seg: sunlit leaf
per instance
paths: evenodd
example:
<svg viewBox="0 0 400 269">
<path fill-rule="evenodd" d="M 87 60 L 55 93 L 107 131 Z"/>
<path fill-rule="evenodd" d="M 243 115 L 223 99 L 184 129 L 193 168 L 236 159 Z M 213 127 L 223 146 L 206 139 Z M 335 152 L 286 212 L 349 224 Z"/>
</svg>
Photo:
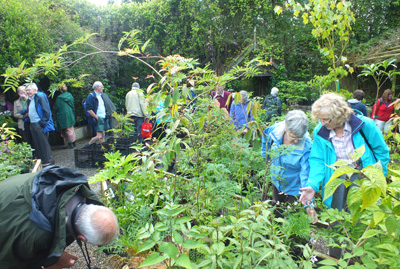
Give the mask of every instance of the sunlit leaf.
<svg viewBox="0 0 400 269">
<path fill-rule="evenodd" d="M 168 258 L 164 256 L 157 252 L 155 252 L 153 253 L 147 257 L 146 258 L 143 262 L 139 267 L 140 268 L 147 266 L 149 266 L 157 264 L 163 262 L 163 261 Z"/>
<path fill-rule="evenodd" d="M 381 188 L 380 188 L 375 184 L 372 182 L 368 180 L 364 180 L 362 183 L 361 187 L 362 199 L 362 210 L 363 210 L 370 205 L 374 204 L 379 198 L 381 193 Z"/>
<path fill-rule="evenodd" d="M 177 259 L 175 259 L 176 264 L 185 268 L 192 268 L 191 263 L 189 257 L 185 254 L 182 253 Z"/>
<path fill-rule="evenodd" d="M 382 234 L 382 232 L 378 230 L 372 229 L 368 229 L 370 230 L 366 231 L 360 239 L 364 239 L 373 237 L 379 234 Z"/>
<path fill-rule="evenodd" d="M 170 242 L 162 242 L 159 247 L 159 251 L 163 253 L 165 253 L 171 258 L 176 258 L 179 253 L 179 251 L 176 246 L 172 243 Z"/>
<path fill-rule="evenodd" d="M 340 178 L 336 178 L 332 180 L 331 180 L 326 184 L 324 194 L 324 201 L 330 197 L 334 193 L 338 186 L 339 186 L 346 181 L 345 180 Z"/>
<path fill-rule="evenodd" d="M 365 145 L 363 144 L 362 146 L 354 150 L 354 152 L 352 156 L 352 160 L 354 161 L 358 161 L 363 155 L 365 152 Z"/>
</svg>

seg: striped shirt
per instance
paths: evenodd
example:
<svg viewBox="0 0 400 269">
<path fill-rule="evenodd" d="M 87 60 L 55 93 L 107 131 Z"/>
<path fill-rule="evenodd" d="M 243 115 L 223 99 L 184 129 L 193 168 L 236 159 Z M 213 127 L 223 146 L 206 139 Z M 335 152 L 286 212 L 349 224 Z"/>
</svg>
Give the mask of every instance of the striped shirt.
<svg viewBox="0 0 400 269">
<path fill-rule="evenodd" d="M 336 134 L 334 130 L 330 131 L 329 137 L 333 145 L 337 157 L 336 161 L 341 160 L 345 160 L 351 162 L 352 162 L 352 158 L 351 157 L 353 154 L 354 150 L 354 146 L 352 140 L 352 131 L 350 126 L 348 122 L 346 122 L 344 128 L 342 137 L 340 139 Z"/>
</svg>

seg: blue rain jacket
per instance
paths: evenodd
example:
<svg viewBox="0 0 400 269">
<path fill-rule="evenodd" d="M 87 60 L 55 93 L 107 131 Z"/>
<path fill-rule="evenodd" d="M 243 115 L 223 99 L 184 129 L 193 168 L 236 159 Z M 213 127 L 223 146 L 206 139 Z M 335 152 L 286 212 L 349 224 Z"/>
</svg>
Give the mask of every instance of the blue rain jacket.
<svg viewBox="0 0 400 269">
<path fill-rule="evenodd" d="M 234 102 L 232 102 L 230 110 L 230 115 L 232 123 L 235 125 L 236 130 L 238 130 L 242 128 L 242 127 L 249 128 L 249 123 L 255 119 L 252 116 L 252 110 L 253 106 L 252 102 L 248 101 L 247 103 L 243 105 L 242 105 L 240 101 L 236 106 Z M 250 104 L 250 108 L 248 112 L 247 113 L 247 109 Z"/>
<path fill-rule="evenodd" d="M 383 171 L 385 176 L 387 175 L 387 165 L 389 161 L 389 149 L 386 144 L 382 134 L 376 126 L 373 120 L 370 119 L 361 115 L 357 116 L 352 113 L 349 123 L 351 127 L 353 143 L 355 150 L 365 144 L 365 152 L 361 158 L 361 164 L 363 168 L 376 163 L 379 159 L 383 167 Z M 312 187 L 317 192 L 322 185 L 322 197 L 325 199 L 324 193 L 326 185 L 333 174 L 334 170 L 327 166 L 336 162 L 337 157 L 333 145 L 329 139 L 329 135 L 330 131 L 326 127 L 319 123 L 313 132 L 314 140 L 309 159 L 309 163 L 311 168 L 307 185 Z M 330 208 L 332 200 L 332 195 L 330 198 L 326 199 L 324 203 Z M 371 147 L 371 149 L 365 141 L 360 132 L 361 128 Z M 374 153 L 377 159 L 374 158 Z"/>
<path fill-rule="evenodd" d="M 271 178 L 272 182 L 279 192 L 283 192 L 288 195 L 299 196 L 299 189 L 306 186 L 310 169 L 308 160 L 312 144 L 311 140 L 308 133 L 306 133 L 304 140 L 300 142 L 296 145 L 296 148 L 289 153 L 278 158 L 274 161 L 270 168 L 272 173 Z M 262 139 L 262 146 L 261 153 L 264 158 L 266 155 L 266 151 L 272 149 L 276 149 L 283 144 L 283 137 L 285 129 L 285 122 L 277 122 L 272 126 L 265 129 Z"/>
</svg>

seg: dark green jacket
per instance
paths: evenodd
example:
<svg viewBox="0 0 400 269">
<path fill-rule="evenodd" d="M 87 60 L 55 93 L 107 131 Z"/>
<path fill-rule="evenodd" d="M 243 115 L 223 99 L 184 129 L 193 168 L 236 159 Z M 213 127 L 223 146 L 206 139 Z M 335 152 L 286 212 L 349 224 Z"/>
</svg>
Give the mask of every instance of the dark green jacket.
<svg viewBox="0 0 400 269">
<path fill-rule="evenodd" d="M 75 117 L 74 113 L 75 109 L 74 104 L 74 99 L 71 93 L 67 92 L 64 92 L 59 95 L 57 99 L 56 98 L 55 109 L 54 107 L 56 117 L 57 125 L 58 129 L 65 129 L 74 125 L 75 123 Z"/>
<path fill-rule="evenodd" d="M 34 269 L 49 266 L 57 262 L 63 251 L 67 247 L 66 230 L 66 220 L 65 205 L 78 191 L 88 199 L 87 203 L 99 203 L 95 195 L 89 188 L 86 177 L 76 170 L 55 166 L 44 168 L 40 173 L 26 174 L 15 176 L 0 182 L 0 268 L 5 269 Z"/>
</svg>

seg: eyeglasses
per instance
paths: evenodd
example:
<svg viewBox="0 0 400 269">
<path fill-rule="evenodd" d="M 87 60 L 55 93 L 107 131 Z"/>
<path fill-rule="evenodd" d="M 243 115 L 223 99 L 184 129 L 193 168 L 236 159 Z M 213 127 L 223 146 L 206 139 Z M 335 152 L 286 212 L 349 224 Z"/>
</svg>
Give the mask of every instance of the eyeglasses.
<svg viewBox="0 0 400 269">
<path fill-rule="evenodd" d="M 318 119 L 322 122 L 321 123 L 325 124 L 329 124 L 332 120 L 333 119 Z"/>
<path fill-rule="evenodd" d="M 287 135 L 289 140 L 291 141 L 295 141 L 296 140 L 300 141 L 304 139 L 304 137 L 302 137 L 292 136 L 292 134 L 288 132 L 286 132 Z"/>
</svg>

